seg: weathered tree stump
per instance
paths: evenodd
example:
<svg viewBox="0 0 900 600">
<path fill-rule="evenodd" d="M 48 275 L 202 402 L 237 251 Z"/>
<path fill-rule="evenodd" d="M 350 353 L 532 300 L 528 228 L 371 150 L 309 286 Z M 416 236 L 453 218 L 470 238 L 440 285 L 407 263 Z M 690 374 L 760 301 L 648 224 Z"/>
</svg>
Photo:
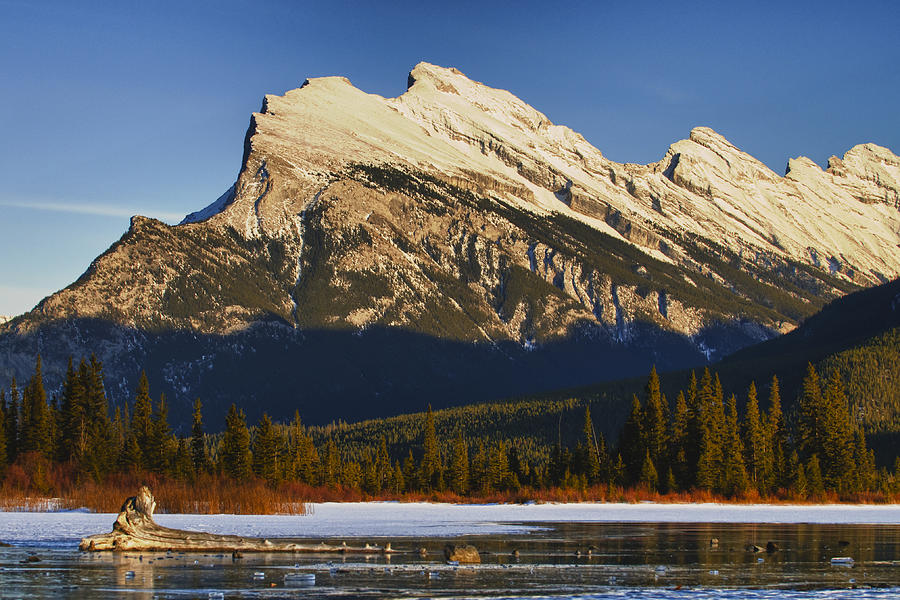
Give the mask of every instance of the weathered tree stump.
<svg viewBox="0 0 900 600">
<path fill-rule="evenodd" d="M 82 539 L 79 548 L 83 551 L 162 551 L 203 552 L 285 552 L 308 553 L 354 553 L 377 554 L 394 552 L 388 544 L 384 547 L 366 545 L 362 547 L 352 547 L 345 544 L 333 545 L 323 543 L 315 544 L 302 544 L 286 540 L 246 537 L 231 535 L 221 535 L 169 528 L 158 525 L 152 518 L 156 503 L 150 490 L 143 485 L 136 496 L 126 499 L 115 522 L 111 533 L 94 535 Z"/>
</svg>

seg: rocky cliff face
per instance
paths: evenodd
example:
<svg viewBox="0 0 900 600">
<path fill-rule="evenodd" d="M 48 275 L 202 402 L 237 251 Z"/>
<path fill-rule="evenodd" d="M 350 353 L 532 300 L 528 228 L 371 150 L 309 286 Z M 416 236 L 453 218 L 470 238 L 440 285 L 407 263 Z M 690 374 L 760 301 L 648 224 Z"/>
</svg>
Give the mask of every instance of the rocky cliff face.
<svg viewBox="0 0 900 600">
<path fill-rule="evenodd" d="M 580 384 L 606 377 L 643 373 L 651 363 L 672 367 L 694 365 L 788 330 L 827 301 L 850 290 L 897 277 L 900 272 L 900 159 L 888 150 L 868 143 L 830 160 L 826 172 L 804 157 L 792 160 L 782 178 L 708 128 L 696 128 L 651 165 L 614 164 L 572 130 L 558 125 L 508 92 L 483 86 L 457 71 L 422 63 L 410 73 L 408 92 L 392 100 L 364 93 L 340 77 L 314 79 L 282 96 L 266 96 L 247 133 L 242 169 L 233 188 L 176 227 L 136 216 L 129 231 L 70 286 L 47 299 L 26 316 L 0 328 L 0 376 L 24 375 L 36 351 L 58 355 L 96 350 L 104 356 L 114 392 L 125 397 L 138 364 L 151 366 L 151 376 L 182 404 L 215 391 L 220 402 L 257 398 L 263 403 L 314 405 L 334 393 L 379 400 L 369 413 L 397 412 L 414 397 L 439 404 L 528 392 L 531 388 Z M 260 369 L 225 386 L 231 368 L 242 363 Z M 333 407 L 315 416 L 354 418 Z"/>
</svg>

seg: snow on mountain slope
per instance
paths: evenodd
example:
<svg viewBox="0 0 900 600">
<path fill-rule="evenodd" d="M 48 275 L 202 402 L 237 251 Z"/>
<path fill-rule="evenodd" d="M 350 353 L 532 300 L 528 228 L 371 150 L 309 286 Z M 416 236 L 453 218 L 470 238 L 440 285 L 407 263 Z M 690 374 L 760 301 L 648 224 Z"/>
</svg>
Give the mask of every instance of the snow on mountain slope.
<svg viewBox="0 0 900 600">
<path fill-rule="evenodd" d="M 742 254 L 775 254 L 830 269 L 865 285 L 900 275 L 900 214 L 895 207 L 900 193 L 900 160 L 888 150 L 871 144 L 853 147 L 842 160 L 833 157 L 825 173 L 806 158 L 792 159 L 787 177 L 779 176 L 710 129 L 698 126 L 687 139 L 674 143 L 660 162 L 648 165 L 620 164 L 608 160 L 578 133 L 558 125 L 511 94 L 470 80 L 458 71 L 421 63 L 410 73 L 408 92 L 392 100 L 356 90 L 346 78 L 330 77 L 309 80 L 300 88 L 279 96 L 267 96 L 262 111 L 254 115 L 247 148 L 266 157 L 238 180 L 235 203 L 223 218 L 252 235 L 260 226 L 270 232 L 287 229 L 332 173 L 352 161 L 409 165 L 473 187 L 493 189 L 495 194 L 539 213 L 554 211 L 573 216 L 598 230 L 629 239 L 657 258 L 672 260 L 658 248 L 660 229 L 699 235 Z M 275 163 L 292 175 L 292 192 L 271 204 L 264 199 L 274 184 L 265 177 Z"/>
<path fill-rule="evenodd" d="M 783 178 L 708 128 L 696 128 L 650 165 L 613 163 L 572 129 L 557 125 L 510 93 L 469 80 L 459 71 L 422 63 L 411 70 L 407 92 L 392 100 L 358 90 L 342 77 L 315 78 L 281 96 L 267 95 L 247 130 L 241 170 L 232 189 L 175 227 L 142 217 L 75 282 L 1 330 L 0 378 L 26 377 L 38 351 L 44 355 L 48 382 L 67 357 L 97 351 L 125 398 L 142 366 L 152 362 L 187 413 L 194 398 L 211 394 L 222 402 L 267 396 L 290 397 L 297 385 L 308 391 L 309 410 L 331 419 L 325 398 L 354 396 L 359 411 L 373 410 L 381 396 L 411 405 L 425 393 L 436 402 L 456 402 L 478 390 L 483 399 L 645 373 L 652 363 L 663 369 L 695 366 L 789 330 L 837 295 L 900 275 L 900 160 L 889 150 L 869 144 L 854 147 L 824 171 L 806 158 L 793 159 Z M 232 366 L 250 360 L 262 370 L 283 363 L 281 378 L 236 378 Z M 384 344 L 399 358 L 385 362 Z M 358 359 L 345 365 L 353 347 Z"/>
</svg>

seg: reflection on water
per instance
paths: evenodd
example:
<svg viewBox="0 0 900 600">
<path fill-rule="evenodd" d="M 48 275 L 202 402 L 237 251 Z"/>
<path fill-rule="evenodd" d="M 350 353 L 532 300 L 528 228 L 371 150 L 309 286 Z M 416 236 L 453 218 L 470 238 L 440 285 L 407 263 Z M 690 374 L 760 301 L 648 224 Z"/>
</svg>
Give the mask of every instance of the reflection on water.
<svg viewBox="0 0 900 600">
<path fill-rule="evenodd" d="M 639 524 L 575 523 L 546 525 L 527 534 L 464 537 L 456 540 L 475 544 L 482 553 L 482 565 L 472 567 L 444 565 L 442 558 L 443 538 L 393 539 L 393 547 L 410 552 L 391 556 L 349 557 L 277 554 L 247 554 L 240 560 L 228 554 L 143 553 L 87 554 L 66 546 L 0 548 L 0 597 L 156 598 L 301 597 L 309 598 L 358 597 L 494 597 L 683 598 L 793 598 L 891 598 L 900 596 L 900 526 L 858 525 L 686 524 L 664 523 Z M 852 557 L 852 565 L 832 565 L 833 557 Z M 33 552 L 41 561 L 27 562 Z M 428 551 L 424 557 L 417 551 L 423 547 Z M 773 552 L 764 551 L 769 542 Z M 392 540 L 364 540 L 381 543 Z"/>
</svg>

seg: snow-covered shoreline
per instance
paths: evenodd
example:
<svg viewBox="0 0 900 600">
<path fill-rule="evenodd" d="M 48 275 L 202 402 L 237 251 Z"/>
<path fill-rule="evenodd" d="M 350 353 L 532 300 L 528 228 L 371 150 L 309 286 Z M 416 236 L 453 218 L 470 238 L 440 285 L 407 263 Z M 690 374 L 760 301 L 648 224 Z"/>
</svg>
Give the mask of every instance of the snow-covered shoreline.
<svg viewBox="0 0 900 600">
<path fill-rule="evenodd" d="M 210 515 L 158 514 L 155 519 L 163 526 L 249 536 L 327 538 L 393 537 L 446 537 L 474 535 L 526 533 L 539 527 L 541 523 L 583 522 L 756 523 L 873 524 L 900 525 L 900 505 L 805 505 L 671 504 L 642 503 L 630 504 L 578 503 L 566 504 L 491 504 L 483 505 L 423 503 L 364 502 L 360 503 L 312 503 L 308 515 Z M 78 512 L 0 512 L 0 542 L 75 546 L 82 536 L 110 531 L 116 515 Z"/>
</svg>

